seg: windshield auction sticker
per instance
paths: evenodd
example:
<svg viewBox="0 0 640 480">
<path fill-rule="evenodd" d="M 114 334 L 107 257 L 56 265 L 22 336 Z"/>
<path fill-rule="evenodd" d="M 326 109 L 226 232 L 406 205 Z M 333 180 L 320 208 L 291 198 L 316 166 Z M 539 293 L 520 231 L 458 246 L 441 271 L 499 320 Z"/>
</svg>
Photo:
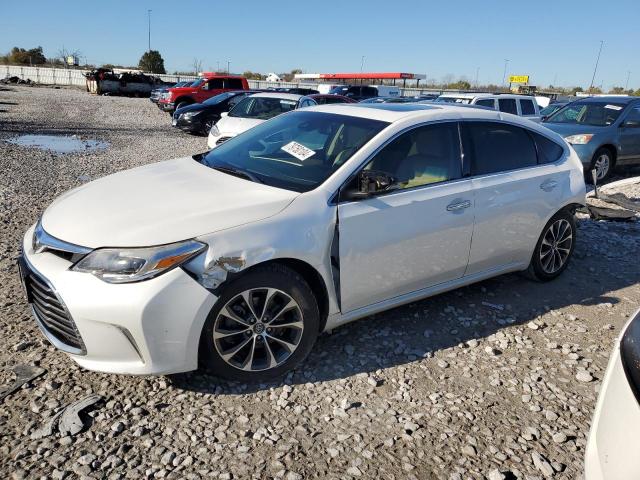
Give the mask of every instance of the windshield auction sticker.
<svg viewBox="0 0 640 480">
<path fill-rule="evenodd" d="M 316 152 L 297 142 L 291 140 L 291 142 L 281 147 L 281 151 L 282 150 L 286 152 L 300 160 L 303 161 L 313 156 Z"/>
<path fill-rule="evenodd" d="M 604 108 L 616 110 L 621 110 L 622 108 L 622 107 L 615 105 L 608 104 L 604 106 L 606 107 Z"/>
</svg>

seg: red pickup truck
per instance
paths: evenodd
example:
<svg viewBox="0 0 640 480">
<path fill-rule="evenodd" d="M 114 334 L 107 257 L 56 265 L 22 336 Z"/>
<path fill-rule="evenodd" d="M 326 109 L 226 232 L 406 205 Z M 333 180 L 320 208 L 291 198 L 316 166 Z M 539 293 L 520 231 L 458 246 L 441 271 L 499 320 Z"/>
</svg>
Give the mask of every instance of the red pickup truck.
<svg viewBox="0 0 640 480">
<path fill-rule="evenodd" d="M 211 97 L 230 90 L 249 90 L 249 85 L 245 77 L 222 74 L 218 74 L 213 72 L 204 72 L 202 78 L 195 81 L 190 85 L 182 87 L 170 88 L 159 100 L 157 104 L 160 109 L 170 113 L 179 108 L 194 103 L 200 103 Z"/>
</svg>

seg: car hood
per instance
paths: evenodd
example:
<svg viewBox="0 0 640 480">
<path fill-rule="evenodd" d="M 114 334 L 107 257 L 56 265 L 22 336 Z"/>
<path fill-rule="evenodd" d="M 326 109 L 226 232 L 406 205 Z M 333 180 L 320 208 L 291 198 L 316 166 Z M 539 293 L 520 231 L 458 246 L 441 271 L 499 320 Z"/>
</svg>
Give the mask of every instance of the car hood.
<svg viewBox="0 0 640 480">
<path fill-rule="evenodd" d="M 147 165 L 114 174 L 83 185 L 64 194 L 53 202 L 42 215 L 42 227 L 51 235 L 65 241 L 90 248 L 150 246 L 170 243 L 260 220 L 276 214 L 285 208 L 299 193 L 267 186 L 220 172 L 203 165 L 189 157 Z"/>
<path fill-rule="evenodd" d="M 602 133 L 611 127 L 607 127 L 584 125 L 572 124 L 556 123 L 544 122 L 540 124 L 546 127 L 564 137 L 572 135 L 581 134 L 593 134 Z"/>
<path fill-rule="evenodd" d="M 221 136 L 235 136 L 251 128 L 264 122 L 265 120 L 249 118 L 233 117 L 227 116 L 218 121 L 216 125 L 219 131 Z"/>
<path fill-rule="evenodd" d="M 210 106 L 206 105 L 202 103 L 194 103 L 177 109 L 175 113 L 179 115 L 189 112 L 201 112 L 207 110 L 214 110 L 220 105 Z"/>
</svg>

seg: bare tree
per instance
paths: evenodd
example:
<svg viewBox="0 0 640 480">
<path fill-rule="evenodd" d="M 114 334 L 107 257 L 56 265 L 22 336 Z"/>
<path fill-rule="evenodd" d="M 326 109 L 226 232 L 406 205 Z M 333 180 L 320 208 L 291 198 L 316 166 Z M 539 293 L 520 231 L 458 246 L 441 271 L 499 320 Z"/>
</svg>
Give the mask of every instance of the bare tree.
<svg viewBox="0 0 640 480">
<path fill-rule="evenodd" d="M 198 59 L 199 58 L 194 58 L 192 64 L 193 71 L 195 75 L 198 75 L 202 70 L 202 60 Z"/>
<path fill-rule="evenodd" d="M 70 57 L 74 57 L 74 59 L 78 59 L 79 62 L 79 60 L 82 55 L 81 51 L 77 50 L 68 50 L 63 46 L 62 48 L 58 50 L 57 54 L 57 58 L 61 60 L 65 67 L 67 67 L 67 58 Z"/>
</svg>

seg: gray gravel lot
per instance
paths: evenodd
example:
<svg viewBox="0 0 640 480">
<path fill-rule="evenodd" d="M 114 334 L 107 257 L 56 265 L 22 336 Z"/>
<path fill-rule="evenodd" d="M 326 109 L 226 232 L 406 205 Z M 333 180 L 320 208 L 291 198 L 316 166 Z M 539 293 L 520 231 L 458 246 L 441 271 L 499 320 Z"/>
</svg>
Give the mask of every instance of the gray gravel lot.
<svg viewBox="0 0 640 480">
<path fill-rule="evenodd" d="M 13 379 L 6 369 L 18 364 L 39 365 L 47 371 L 0 402 L 0 478 L 217 478 L 224 479 L 263 478 L 506 479 L 581 478 L 585 444 L 598 391 L 614 339 L 628 316 L 640 306 L 640 223 L 608 223 L 579 219 L 578 242 L 573 262 L 559 280 L 546 284 L 532 283 L 517 275 L 508 275 L 370 317 L 320 337 L 309 360 L 279 383 L 251 386 L 227 383 L 205 374 L 187 374 L 168 377 L 124 377 L 84 371 L 46 342 L 32 319 L 20 287 L 15 262 L 23 232 L 57 195 L 85 181 L 133 166 L 204 151 L 207 139 L 183 134 L 170 127 L 169 118 L 146 99 L 89 96 L 86 92 L 69 89 L 6 87 L 0 88 L 0 234 L 0 369 L 0 384 Z M 106 151 L 60 156 L 3 142 L 18 133 L 69 133 L 110 142 Z M 34 433 L 61 408 L 90 394 L 100 394 L 104 399 L 87 412 L 83 432 L 36 439 Z"/>
</svg>

